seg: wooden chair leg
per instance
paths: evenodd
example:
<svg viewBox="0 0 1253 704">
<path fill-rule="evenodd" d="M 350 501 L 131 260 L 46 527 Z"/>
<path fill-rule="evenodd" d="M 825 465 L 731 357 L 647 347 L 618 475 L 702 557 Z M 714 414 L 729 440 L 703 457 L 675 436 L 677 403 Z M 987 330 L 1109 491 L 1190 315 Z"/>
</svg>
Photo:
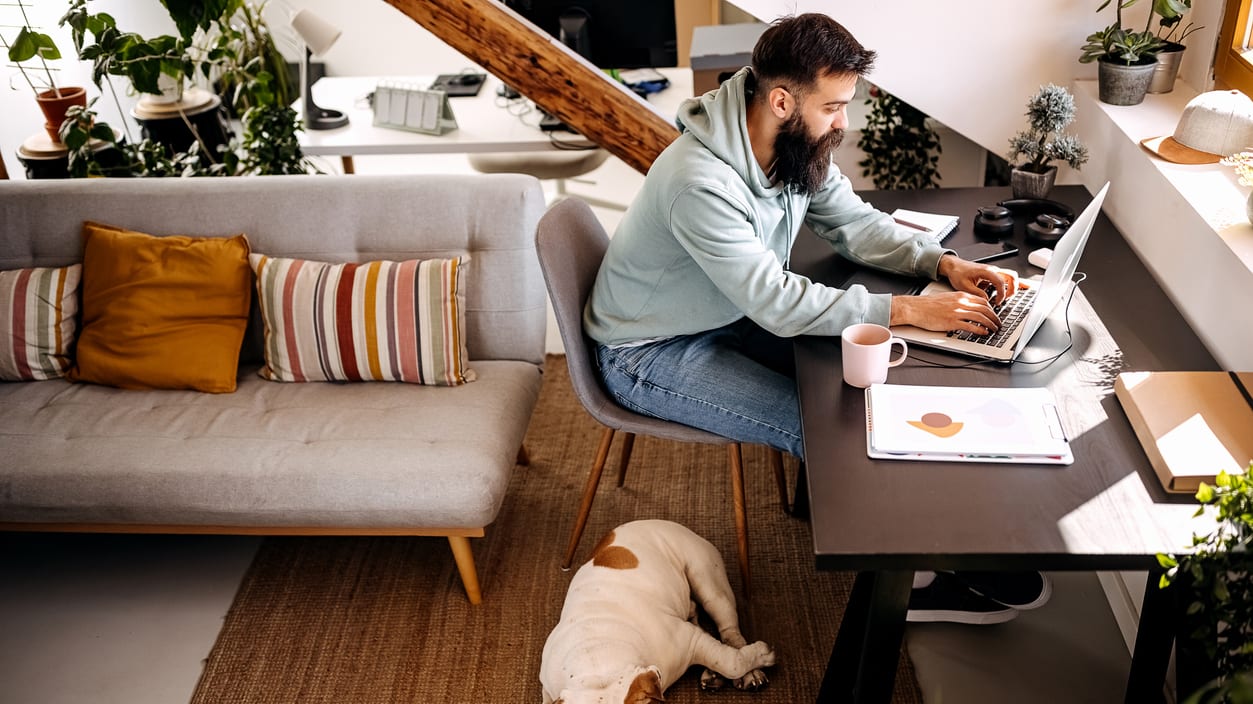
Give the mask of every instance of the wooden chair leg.
<svg viewBox="0 0 1253 704">
<path fill-rule="evenodd" d="M 529 454 L 524 444 L 521 445 L 517 454 L 516 464 L 524 466 L 529 466 L 530 462 Z"/>
<path fill-rule="evenodd" d="M 742 449 L 740 443 L 731 443 L 728 447 L 731 472 L 734 512 L 736 527 L 738 560 L 744 596 L 746 600 L 750 598 L 751 590 L 751 581 L 749 563 L 749 549 L 744 481 L 742 455 Z"/>
<path fill-rule="evenodd" d="M 606 427 L 603 432 L 601 442 L 593 466 L 589 475 L 565 556 L 561 566 L 563 570 L 568 570 L 572 563 L 580 540 L 590 513 L 597 489 L 615 432 L 612 428 Z"/>
<path fill-rule="evenodd" d="M 625 478 L 636 435 L 633 433 L 626 433 L 623 439 L 623 445 L 621 450 L 620 461 L 618 472 L 617 485 L 620 488 L 624 486 Z"/>
<path fill-rule="evenodd" d="M 448 536 L 449 541 L 458 570 L 469 601 L 473 606 L 481 603 L 481 593 L 472 551 L 468 538 L 463 536 Z"/>
<path fill-rule="evenodd" d="M 773 448 L 768 448 L 771 463 L 778 489 L 781 506 L 785 514 L 790 514 L 791 510 L 783 459 L 782 452 Z"/>
</svg>

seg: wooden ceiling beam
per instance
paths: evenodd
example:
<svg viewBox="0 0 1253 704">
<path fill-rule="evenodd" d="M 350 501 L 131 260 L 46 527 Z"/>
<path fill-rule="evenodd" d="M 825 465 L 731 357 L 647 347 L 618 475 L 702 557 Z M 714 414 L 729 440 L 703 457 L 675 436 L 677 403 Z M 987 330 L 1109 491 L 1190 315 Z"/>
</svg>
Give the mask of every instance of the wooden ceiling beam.
<svg viewBox="0 0 1253 704">
<path fill-rule="evenodd" d="M 662 150 L 679 135 L 676 126 L 655 112 L 624 86 L 585 62 L 558 41 L 539 31 L 512 11 L 494 0 L 385 0 L 440 39 L 511 86 L 550 113 L 643 174 Z"/>
</svg>

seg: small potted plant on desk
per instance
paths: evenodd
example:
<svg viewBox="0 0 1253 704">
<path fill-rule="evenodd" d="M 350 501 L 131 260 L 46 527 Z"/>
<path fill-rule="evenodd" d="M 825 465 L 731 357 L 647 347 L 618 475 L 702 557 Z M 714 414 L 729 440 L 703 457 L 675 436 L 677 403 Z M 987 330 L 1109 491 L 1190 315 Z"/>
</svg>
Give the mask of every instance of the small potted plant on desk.
<svg viewBox="0 0 1253 704">
<path fill-rule="evenodd" d="M 1178 556 L 1158 555 L 1158 561 L 1166 571 L 1161 578 L 1161 587 L 1175 585 L 1184 604 L 1177 657 L 1181 673 L 1194 675 L 1199 670 L 1213 677 L 1196 692 L 1179 692 L 1189 696 L 1184 704 L 1233 703 L 1253 701 L 1253 552 L 1253 461 L 1239 474 L 1218 473 L 1214 486 L 1202 483 L 1195 497 L 1202 504 L 1195 516 L 1205 515 L 1209 506 L 1216 509 L 1216 528 L 1205 536 L 1194 535 L 1192 551 Z"/>
<path fill-rule="evenodd" d="M 1061 161 L 1078 170 L 1088 159 L 1088 149 L 1076 136 L 1063 134 L 1062 130 L 1074 120 L 1076 110 L 1073 96 L 1064 88 L 1053 84 L 1047 84 L 1040 87 L 1027 104 L 1028 129 L 1017 133 L 1011 138 L 1007 162 L 1015 165 L 1011 172 L 1011 187 L 1015 198 L 1045 199 L 1053 187 L 1057 171 L 1054 161 Z"/>
<path fill-rule="evenodd" d="M 17 35 L 11 42 L 4 38 L 8 59 L 15 64 L 35 95 L 35 99 L 45 116 L 45 130 L 53 143 L 60 145 L 58 133 L 70 105 L 86 105 L 86 90 L 82 87 L 70 87 L 58 86 L 48 62 L 60 59 L 61 53 L 52 38 L 47 34 L 36 31 L 30 25 L 24 3 L 19 0 L 16 4 L 22 16 L 22 24 Z M 37 58 L 42 68 L 30 72 L 24 64 Z"/>
<path fill-rule="evenodd" d="M 1136 105 L 1143 101 L 1156 68 L 1156 54 L 1165 43 L 1151 31 L 1146 23 L 1145 31 L 1133 32 L 1124 29 L 1122 22 L 1122 10 L 1134 4 L 1137 0 L 1104 0 L 1097 11 L 1103 10 L 1113 2 L 1116 9 L 1116 21 L 1104 29 L 1088 36 L 1081 50 L 1080 63 L 1098 62 L 1098 96 L 1101 101 L 1113 105 Z M 1149 12 L 1149 23 L 1156 14 Z"/>
</svg>

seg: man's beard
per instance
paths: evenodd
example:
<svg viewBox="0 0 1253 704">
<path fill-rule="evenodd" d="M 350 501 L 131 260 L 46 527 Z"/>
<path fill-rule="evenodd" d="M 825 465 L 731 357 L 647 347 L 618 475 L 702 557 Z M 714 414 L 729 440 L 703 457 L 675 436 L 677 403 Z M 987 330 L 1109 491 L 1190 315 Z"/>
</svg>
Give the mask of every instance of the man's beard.
<svg viewBox="0 0 1253 704">
<path fill-rule="evenodd" d="M 773 173 L 774 179 L 805 195 L 811 195 L 817 192 L 825 182 L 829 172 L 833 152 L 841 144 L 844 134 L 842 129 L 827 132 L 817 139 L 811 138 L 797 110 L 783 123 L 774 140 L 775 163 Z"/>
</svg>

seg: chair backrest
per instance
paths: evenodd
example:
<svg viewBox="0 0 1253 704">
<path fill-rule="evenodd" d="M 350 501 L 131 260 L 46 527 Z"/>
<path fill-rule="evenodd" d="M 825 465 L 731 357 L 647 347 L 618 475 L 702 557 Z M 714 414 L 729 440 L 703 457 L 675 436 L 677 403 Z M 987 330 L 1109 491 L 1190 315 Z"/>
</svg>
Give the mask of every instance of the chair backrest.
<svg viewBox="0 0 1253 704">
<path fill-rule="evenodd" d="M 592 357 L 593 345 L 583 332 L 582 319 L 583 311 L 609 243 L 609 237 L 589 206 L 578 198 L 567 198 L 551 206 L 541 218 L 537 228 L 536 249 L 566 355 L 569 374 L 576 395 L 587 410 L 600 422 L 617 427 L 609 418 L 617 406 L 602 388 Z"/>
<path fill-rule="evenodd" d="M 588 204 L 577 198 L 568 198 L 553 204 L 541 218 L 537 227 L 536 250 L 566 354 L 569 376 L 577 398 L 591 416 L 607 427 L 633 433 L 642 433 L 676 441 L 725 444 L 728 440 L 715 434 L 681 424 L 635 413 L 617 404 L 603 387 L 593 357 L 594 344 L 583 332 L 583 311 L 609 244 L 609 238 Z"/>
</svg>

